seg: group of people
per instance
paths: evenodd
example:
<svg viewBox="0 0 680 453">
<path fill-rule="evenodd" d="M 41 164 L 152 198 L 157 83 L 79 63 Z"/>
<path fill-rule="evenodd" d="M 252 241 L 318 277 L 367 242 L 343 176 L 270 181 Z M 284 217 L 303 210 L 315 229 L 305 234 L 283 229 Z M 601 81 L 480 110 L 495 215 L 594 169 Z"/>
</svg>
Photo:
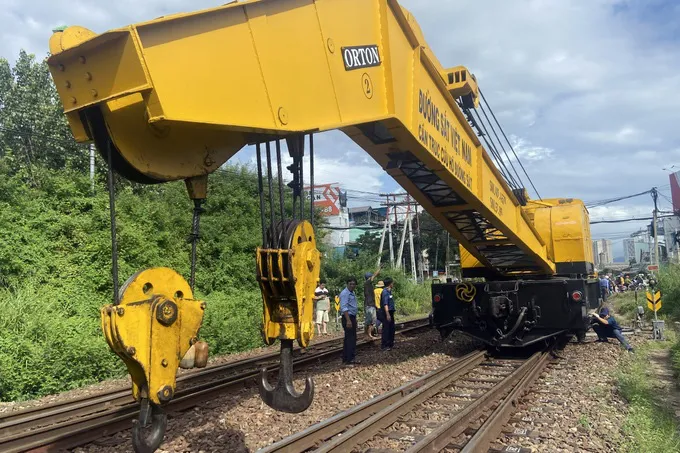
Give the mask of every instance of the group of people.
<svg viewBox="0 0 680 453">
<path fill-rule="evenodd" d="M 619 274 L 618 276 L 614 277 L 610 274 L 600 276 L 599 280 L 601 296 L 604 302 L 607 298 L 607 297 L 614 293 L 625 292 L 626 290 L 630 290 L 644 286 L 645 281 L 642 275 L 638 275 L 631 279 L 629 275 Z"/>
<path fill-rule="evenodd" d="M 367 272 L 364 276 L 364 310 L 365 322 L 364 333 L 371 341 L 377 338 L 374 334 L 381 333 L 381 349 L 386 352 L 394 348 L 395 324 L 395 299 L 393 294 L 394 280 L 388 277 L 373 284 L 380 272 L 380 268 L 373 273 Z M 357 285 L 356 277 L 347 278 L 346 286 L 339 295 L 341 323 L 344 331 L 344 338 L 342 360 L 344 365 L 351 366 L 359 363 L 356 359 L 358 300 L 355 292 Z M 330 303 L 329 292 L 323 280 L 315 290 L 316 314 L 315 320 L 318 335 L 327 335 L 328 313 L 330 309 Z"/>
</svg>

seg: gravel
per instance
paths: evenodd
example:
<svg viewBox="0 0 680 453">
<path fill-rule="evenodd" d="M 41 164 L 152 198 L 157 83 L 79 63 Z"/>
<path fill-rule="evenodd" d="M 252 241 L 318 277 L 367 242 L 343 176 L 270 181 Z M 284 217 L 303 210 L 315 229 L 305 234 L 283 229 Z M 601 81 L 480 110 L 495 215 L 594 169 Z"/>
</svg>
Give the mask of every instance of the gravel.
<svg viewBox="0 0 680 453">
<path fill-rule="evenodd" d="M 616 382 L 613 374 L 622 358 L 629 353 L 622 348 L 617 341 L 610 339 L 609 343 L 588 342 L 584 344 L 570 343 L 559 355 L 563 358 L 553 362 L 534 384 L 530 392 L 520 399 L 518 409 L 512 416 L 510 422 L 501 430 L 505 433 L 499 437 L 492 447 L 500 450 L 505 446 L 520 446 L 536 452 L 612 452 L 619 451 L 624 438 L 620 429 L 626 416 L 626 403 L 616 392 Z M 527 429 L 531 436 L 510 436 L 517 429 Z M 646 340 L 638 336 L 629 336 L 628 340 L 634 346 Z M 530 417 L 532 421 L 520 421 L 524 417 Z"/>
<path fill-rule="evenodd" d="M 404 384 L 445 364 L 453 357 L 460 357 L 479 344 L 460 334 L 454 333 L 448 341 L 442 342 L 437 331 L 430 331 L 411 337 L 397 337 L 395 348 L 387 353 L 379 350 L 379 341 L 366 348 L 358 350 L 357 358 L 362 363 L 355 367 L 341 367 L 339 359 L 317 365 L 295 373 L 297 390 L 302 390 L 305 376 L 313 376 L 316 384 L 314 402 L 308 410 L 301 414 L 288 414 L 274 411 L 262 402 L 255 388 L 244 388 L 237 392 L 230 392 L 209 403 L 180 414 L 170 414 L 165 440 L 157 452 L 250 452 L 266 446 L 335 414 Z M 76 453 L 132 452 L 130 432 L 125 430 L 99 442 L 75 449 Z"/>
<path fill-rule="evenodd" d="M 26 401 L 0 402 L 0 415 L 9 413 L 27 408 L 46 405 L 52 403 L 67 401 L 75 398 L 89 396 L 119 390 L 131 390 L 131 382 L 128 374 L 124 377 L 119 379 L 112 379 L 64 392 Z M 278 352 L 280 346 L 277 344 L 270 346 L 265 346 L 238 353 L 211 357 L 208 362 L 208 366 L 228 363 L 272 353 Z M 341 333 L 330 333 L 326 336 L 315 336 L 311 343 L 313 344 L 335 338 L 341 337 Z M 199 370 L 188 370 L 178 369 L 178 376 L 198 371 Z"/>
</svg>

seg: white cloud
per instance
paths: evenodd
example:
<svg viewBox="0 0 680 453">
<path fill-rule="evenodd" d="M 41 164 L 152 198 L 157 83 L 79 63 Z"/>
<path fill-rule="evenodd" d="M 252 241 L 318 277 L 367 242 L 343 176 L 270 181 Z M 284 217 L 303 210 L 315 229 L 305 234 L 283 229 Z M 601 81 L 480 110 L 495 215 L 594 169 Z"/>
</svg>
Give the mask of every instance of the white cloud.
<svg viewBox="0 0 680 453">
<path fill-rule="evenodd" d="M 585 133 L 585 137 L 596 142 L 621 145 L 633 145 L 645 143 L 648 143 L 655 140 L 647 136 L 644 131 L 641 130 L 632 126 L 623 126 L 617 130 L 609 131 L 593 131 Z"/>
<path fill-rule="evenodd" d="M 538 161 L 549 158 L 553 155 L 554 151 L 553 149 L 535 145 L 528 141 L 512 134 L 509 139 L 514 149 L 520 160 L 533 161 Z"/>
</svg>

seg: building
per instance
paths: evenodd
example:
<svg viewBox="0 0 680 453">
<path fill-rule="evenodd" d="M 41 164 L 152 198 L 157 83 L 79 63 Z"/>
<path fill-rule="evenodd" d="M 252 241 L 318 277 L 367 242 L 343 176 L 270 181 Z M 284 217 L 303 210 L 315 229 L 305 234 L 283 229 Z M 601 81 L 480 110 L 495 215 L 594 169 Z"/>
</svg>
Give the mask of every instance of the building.
<svg viewBox="0 0 680 453">
<path fill-rule="evenodd" d="M 630 264 L 634 264 L 649 263 L 649 252 L 650 250 L 649 241 L 636 237 L 633 237 L 624 239 L 623 243 L 624 249 L 624 262 Z"/>
<path fill-rule="evenodd" d="M 594 263 L 596 268 L 603 268 L 604 266 L 613 262 L 613 255 L 612 244 L 611 240 L 605 239 L 601 239 L 593 241 L 593 251 Z"/>
<path fill-rule="evenodd" d="M 348 209 L 350 223 L 354 226 L 382 226 L 385 221 L 385 217 L 387 209 L 386 207 L 378 208 L 374 208 L 370 206 L 363 206 L 361 207 L 353 207 Z"/>
<path fill-rule="evenodd" d="M 680 262 L 680 217 L 676 215 L 669 217 L 665 217 L 661 219 L 661 231 L 659 234 L 659 240 L 663 238 L 664 246 L 665 244 L 666 258 L 671 262 L 676 263 Z"/>
</svg>

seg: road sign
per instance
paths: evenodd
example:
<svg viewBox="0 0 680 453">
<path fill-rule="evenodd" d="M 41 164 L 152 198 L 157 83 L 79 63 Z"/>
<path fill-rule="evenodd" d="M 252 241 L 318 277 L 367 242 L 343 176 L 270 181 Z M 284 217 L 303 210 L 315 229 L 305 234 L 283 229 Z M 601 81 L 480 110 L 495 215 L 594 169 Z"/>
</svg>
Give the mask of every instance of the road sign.
<svg viewBox="0 0 680 453">
<path fill-rule="evenodd" d="M 647 268 L 648 271 L 657 271 L 659 270 L 659 266 L 657 265 L 648 265 Z"/>
<path fill-rule="evenodd" d="M 335 307 L 336 313 L 339 313 L 340 307 L 340 300 L 339 296 L 335 296 Z"/>
<path fill-rule="evenodd" d="M 647 301 L 647 305 L 649 309 L 656 312 L 657 311 L 661 308 L 662 304 L 660 291 L 656 291 L 652 297 L 652 295 L 648 290 L 646 293 Z"/>
</svg>

